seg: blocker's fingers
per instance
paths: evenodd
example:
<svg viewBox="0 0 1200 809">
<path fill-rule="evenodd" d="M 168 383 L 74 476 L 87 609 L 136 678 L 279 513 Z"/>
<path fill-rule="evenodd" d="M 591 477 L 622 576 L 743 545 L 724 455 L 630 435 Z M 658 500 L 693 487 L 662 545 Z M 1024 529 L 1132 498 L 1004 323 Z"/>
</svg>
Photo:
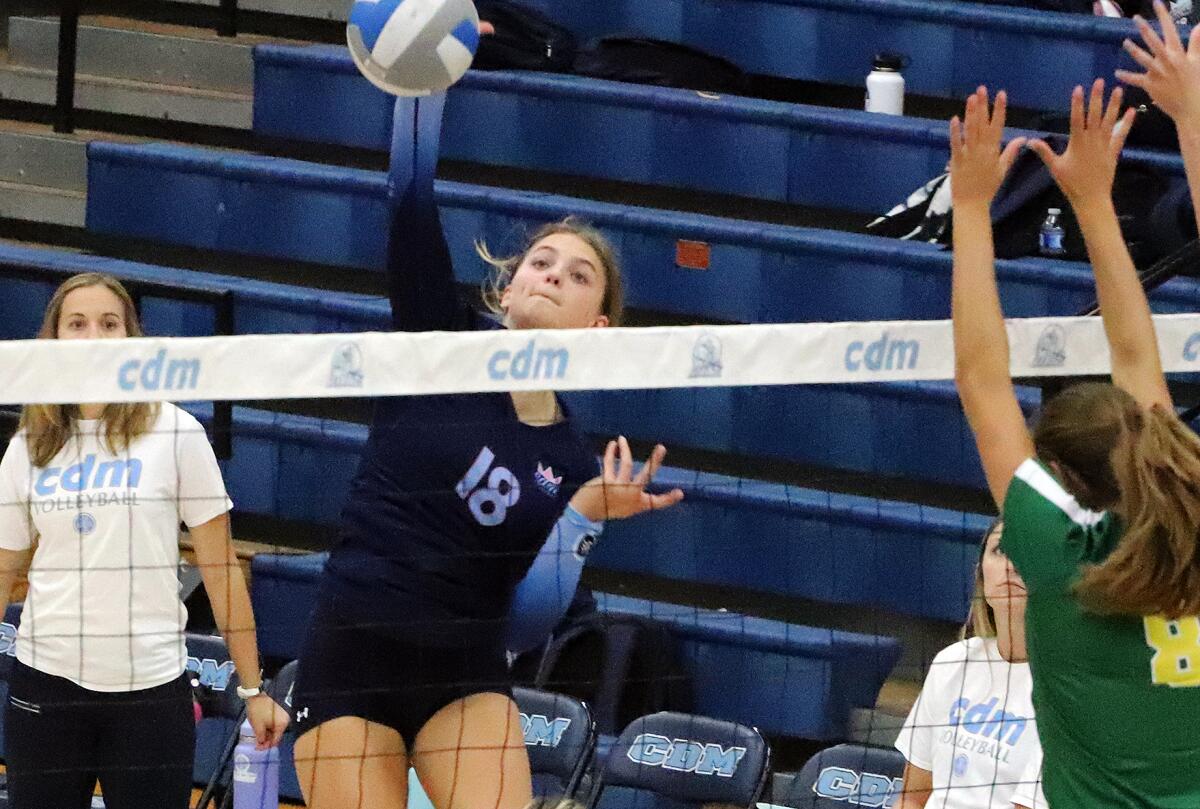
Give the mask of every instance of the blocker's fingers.
<svg viewBox="0 0 1200 809">
<path fill-rule="evenodd" d="M 1156 0 L 1154 7 L 1155 13 L 1162 28 L 1162 37 L 1164 44 L 1168 50 L 1183 50 L 1182 43 L 1177 26 L 1166 5 L 1160 0 Z"/>
<path fill-rule="evenodd" d="M 1124 98 L 1124 92 L 1122 88 L 1118 87 L 1111 92 L 1105 114 L 1103 124 L 1106 128 L 1112 128 L 1120 117 Z"/>
<path fill-rule="evenodd" d="M 1104 104 L 1104 91 L 1105 87 L 1103 78 L 1099 78 L 1094 81 L 1090 91 L 1086 116 L 1086 124 L 1088 129 L 1098 129 L 1102 122 L 1105 109 Z"/>
</svg>

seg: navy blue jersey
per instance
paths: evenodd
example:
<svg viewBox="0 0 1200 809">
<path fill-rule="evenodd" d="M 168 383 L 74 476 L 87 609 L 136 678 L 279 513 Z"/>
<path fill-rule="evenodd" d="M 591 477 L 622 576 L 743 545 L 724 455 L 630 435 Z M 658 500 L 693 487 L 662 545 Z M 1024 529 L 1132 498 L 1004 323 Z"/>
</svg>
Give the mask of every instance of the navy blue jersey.
<svg viewBox="0 0 1200 809">
<path fill-rule="evenodd" d="M 364 455 L 343 514 L 339 540 L 328 561 L 325 587 L 343 612 L 386 633 L 436 645 L 461 642 L 468 637 L 500 640 L 514 586 L 524 575 L 575 491 L 599 472 L 595 456 L 568 421 L 536 428 L 518 420 L 509 393 L 386 398 L 378 401 Z M 477 327 L 483 319 L 458 300 L 449 255 L 434 203 L 411 193 L 394 207 L 387 268 L 394 328 L 409 331 L 450 330 Z"/>
</svg>

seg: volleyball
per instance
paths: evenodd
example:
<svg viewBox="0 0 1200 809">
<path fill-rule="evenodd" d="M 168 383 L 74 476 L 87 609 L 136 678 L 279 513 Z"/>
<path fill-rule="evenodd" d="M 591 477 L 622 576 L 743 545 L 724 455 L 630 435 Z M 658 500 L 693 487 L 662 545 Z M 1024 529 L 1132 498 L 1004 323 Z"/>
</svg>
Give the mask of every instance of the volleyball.
<svg viewBox="0 0 1200 809">
<path fill-rule="evenodd" d="M 479 42 L 478 14 L 471 0 L 356 0 L 350 11 L 347 28 L 347 41 L 351 55 L 362 74 L 377 87 L 390 94 L 401 96 L 423 96 L 446 89 L 460 78 L 470 66 Z"/>
</svg>

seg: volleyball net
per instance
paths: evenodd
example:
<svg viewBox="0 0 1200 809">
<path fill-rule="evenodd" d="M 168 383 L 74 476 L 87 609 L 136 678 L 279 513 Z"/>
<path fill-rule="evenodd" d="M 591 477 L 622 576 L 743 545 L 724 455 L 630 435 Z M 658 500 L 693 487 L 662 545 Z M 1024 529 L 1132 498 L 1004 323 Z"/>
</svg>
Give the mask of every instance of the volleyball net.
<svg viewBox="0 0 1200 809">
<path fill-rule="evenodd" d="M 953 748 L 951 788 L 989 795 L 1027 779 L 1006 764 L 1025 733 L 1035 738 L 1027 698 L 972 701 L 903 723 L 933 662 L 972 612 L 981 540 L 992 518 L 972 440 L 955 397 L 951 325 L 948 320 L 447 333 L 348 333 L 0 342 L 0 397 L 7 406 L 168 401 L 179 403 L 212 430 L 213 402 L 233 402 L 232 453 L 220 465 L 233 505 L 233 536 L 258 542 L 250 573 L 260 650 L 270 676 L 299 655 L 307 640 L 324 556 L 316 553 L 335 537 L 368 434 L 370 398 L 551 390 L 562 392 L 570 418 L 599 454 L 614 436 L 627 436 L 639 462 L 658 441 L 671 451 L 651 490 L 683 489 L 681 505 L 610 523 L 588 558 L 581 613 L 663 629 L 671 660 L 627 659 L 618 693 L 635 693 L 634 701 L 602 707 L 603 754 L 590 731 L 575 739 L 569 728 L 586 726 L 564 694 L 596 703 L 608 671 L 601 646 L 554 646 L 561 631 L 510 659 L 519 691 L 520 732 L 536 774 L 557 778 L 547 792 L 586 801 L 604 787 L 648 791 L 705 804 L 807 806 L 798 796 L 881 806 L 894 804 L 904 763 L 887 751 L 899 735 L 923 731 Z M 1099 318 L 1064 317 L 1008 320 L 1011 366 L 1023 407 L 1036 409 L 1042 382 L 1107 374 L 1108 350 Z M 92 467 L 83 458 L 30 473 L 20 506 L 33 511 L 49 500 L 75 514 L 71 535 L 83 548 L 96 524 L 95 488 L 130 492 L 139 486 L 134 468 Z M 231 659 L 194 613 L 187 638 L 188 668 L 202 687 L 225 695 L 235 682 Z M 1200 314 L 1155 317 L 1165 369 L 1177 375 L 1200 370 Z M 534 490 L 521 494 L 484 467 L 458 498 L 491 486 L 497 502 L 555 493 L 561 476 L 546 466 Z M 144 572 L 175 574 L 175 563 L 130 554 L 124 587 Z M 223 748 L 237 702 L 211 711 L 224 730 L 201 733 L 201 748 Z M 299 797 L 288 741 L 280 772 L 283 799 Z M 816 769 L 802 767 L 813 750 L 849 741 L 864 745 L 817 760 Z M 91 560 L 81 551 L 66 569 L 40 574 L 84 575 Z M 434 488 L 406 494 L 439 503 L 451 494 Z M 76 616 L 81 649 L 88 644 L 87 618 Z M 10 625 L 4 640 L 10 657 L 19 644 Z M 131 501 L 113 497 L 104 508 L 132 509 Z M 444 621 L 427 631 L 454 634 Z M 509 548 L 477 551 L 502 558 Z"/>
</svg>

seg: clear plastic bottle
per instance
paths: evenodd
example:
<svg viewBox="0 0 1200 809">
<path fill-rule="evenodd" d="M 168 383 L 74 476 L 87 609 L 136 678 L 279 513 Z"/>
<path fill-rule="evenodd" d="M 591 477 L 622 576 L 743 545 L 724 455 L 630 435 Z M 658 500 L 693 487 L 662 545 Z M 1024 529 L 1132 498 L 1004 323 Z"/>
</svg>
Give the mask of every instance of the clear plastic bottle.
<svg viewBox="0 0 1200 809">
<path fill-rule="evenodd" d="M 1062 257 L 1065 253 L 1064 240 L 1065 232 L 1062 226 L 1062 211 L 1058 208 L 1049 208 L 1040 230 L 1039 243 L 1039 251 L 1041 255 L 1049 257 Z"/>
<path fill-rule="evenodd" d="M 279 753 L 277 748 L 262 750 L 256 749 L 256 737 L 248 720 L 241 725 L 239 742 L 234 751 L 233 770 L 234 809 L 279 809 Z"/>
</svg>

